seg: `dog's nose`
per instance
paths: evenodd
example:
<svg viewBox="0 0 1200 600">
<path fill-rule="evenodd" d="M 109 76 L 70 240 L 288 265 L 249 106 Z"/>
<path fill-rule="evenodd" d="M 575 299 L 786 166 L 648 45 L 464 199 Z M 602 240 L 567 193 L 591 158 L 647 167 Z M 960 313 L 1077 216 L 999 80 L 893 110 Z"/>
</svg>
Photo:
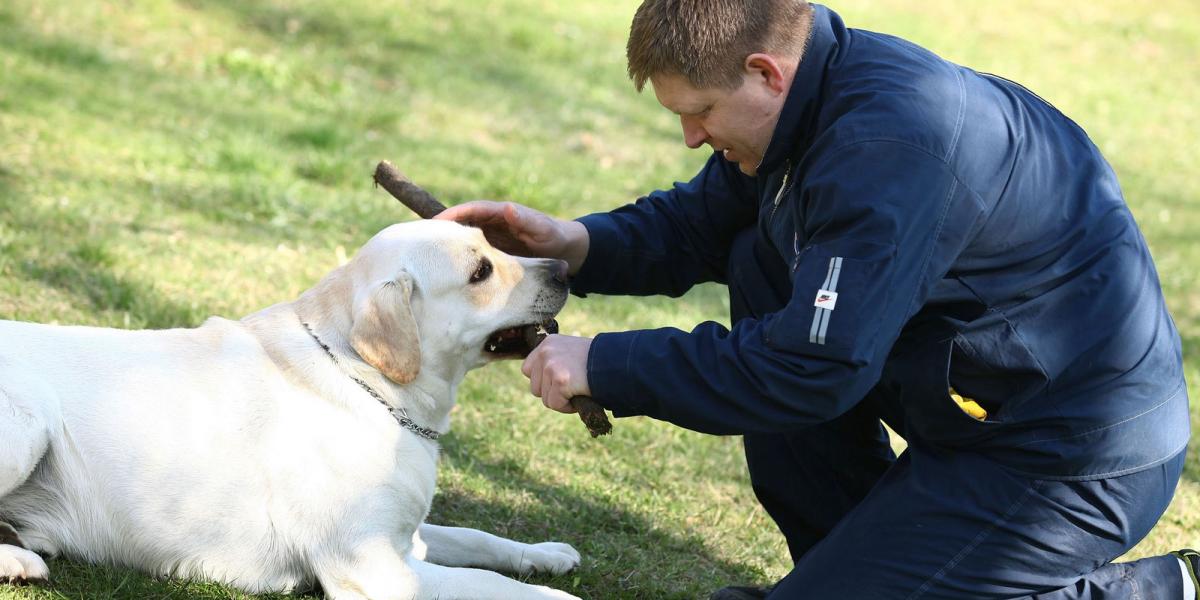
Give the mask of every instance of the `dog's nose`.
<svg viewBox="0 0 1200 600">
<path fill-rule="evenodd" d="M 558 264 L 553 266 L 552 273 L 556 282 L 561 283 L 565 285 L 569 278 L 565 270 L 569 268 L 566 265 L 566 260 L 555 260 Z"/>
<path fill-rule="evenodd" d="M 569 282 L 568 269 L 568 265 L 566 261 L 556 259 L 550 268 L 552 278 L 554 282 L 562 285 L 567 286 Z"/>
</svg>

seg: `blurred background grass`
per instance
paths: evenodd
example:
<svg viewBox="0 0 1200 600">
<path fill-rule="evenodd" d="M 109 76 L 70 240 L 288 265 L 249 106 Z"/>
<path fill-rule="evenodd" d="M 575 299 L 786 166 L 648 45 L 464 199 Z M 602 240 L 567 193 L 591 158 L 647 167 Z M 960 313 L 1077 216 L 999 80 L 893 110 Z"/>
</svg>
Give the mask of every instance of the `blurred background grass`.
<svg viewBox="0 0 1200 600">
<path fill-rule="evenodd" d="M 624 40 L 636 1 L 574 2 L 542 0 L 257 0 L 6 0 L 0 4 L 0 318 L 134 328 L 194 326 L 211 314 L 235 317 L 296 296 L 381 227 L 412 216 L 369 184 L 374 164 L 385 157 L 445 201 L 510 198 L 566 218 L 613 207 L 693 173 L 707 156 L 683 148 L 675 120 L 647 94 L 636 95 L 624 76 Z M 547 413 L 527 392 L 514 363 L 474 372 L 462 388 L 453 433 L 448 436 L 432 521 L 481 528 L 528 541 L 556 539 L 573 543 L 586 557 L 576 574 L 535 580 L 590 598 L 697 598 L 726 583 L 770 582 L 787 571 L 786 549 L 748 490 L 738 439 L 705 437 L 641 419 L 622 420 L 611 439 L 590 441 L 577 421 Z M 852 26 L 899 34 L 961 63 L 1023 82 L 1081 123 L 1112 162 L 1156 258 L 1169 303 L 1183 336 L 1193 399 L 1200 379 L 1200 184 L 1195 175 L 1200 157 L 1200 6 L 1192 0 L 1034 2 L 847 0 L 830 3 Z M 681 300 L 591 298 L 571 302 L 560 321 L 569 334 L 726 320 L 724 290 L 706 285 Z M 0 598 L 242 598 L 221 586 L 146 579 L 132 572 L 56 561 L 50 588 L 0 587 Z M 1131 558 L 1200 543 L 1200 458 L 1195 448 L 1172 510 Z"/>
</svg>

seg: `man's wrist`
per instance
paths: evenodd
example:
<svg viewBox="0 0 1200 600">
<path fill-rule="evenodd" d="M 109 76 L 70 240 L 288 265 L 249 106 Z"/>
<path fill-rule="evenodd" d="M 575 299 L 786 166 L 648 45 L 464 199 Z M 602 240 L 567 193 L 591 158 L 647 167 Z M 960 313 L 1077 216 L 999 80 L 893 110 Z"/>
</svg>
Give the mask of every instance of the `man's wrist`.
<svg viewBox="0 0 1200 600">
<path fill-rule="evenodd" d="M 573 276 L 579 271 L 587 257 L 590 244 L 590 237 L 586 227 L 579 221 L 564 221 L 563 231 L 566 239 L 563 255 L 559 257 L 568 263 L 568 274 Z"/>
</svg>

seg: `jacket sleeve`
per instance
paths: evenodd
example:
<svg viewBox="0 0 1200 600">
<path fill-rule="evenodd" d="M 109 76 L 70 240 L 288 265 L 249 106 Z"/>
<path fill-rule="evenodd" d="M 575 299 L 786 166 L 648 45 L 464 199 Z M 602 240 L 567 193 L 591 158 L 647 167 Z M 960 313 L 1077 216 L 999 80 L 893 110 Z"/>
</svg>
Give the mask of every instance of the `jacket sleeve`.
<svg viewBox="0 0 1200 600">
<path fill-rule="evenodd" d="M 795 240 L 803 240 L 791 263 L 792 297 L 784 308 L 761 319 L 742 319 L 732 330 L 708 321 L 689 332 L 672 329 L 645 330 L 597 335 L 588 358 L 589 384 L 595 399 L 618 416 L 645 415 L 701 432 L 724 434 L 779 432 L 831 420 L 859 402 L 879 379 L 884 361 L 905 323 L 923 305 L 934 284 L 944 276 L 981 221 L 982 208 L 975 195 L 962 185 L 942 159 L 900 142 L 862 142 L 831 152 L 805 170 L 808 174 L 787 200 L 796 203 L 794 214 Z"/>
<path fill-rule="evenodd" d="M 581 295 L 591 292 L 606 294 L 645 295 L 660 294 L 679 296 L 698 283 L 725 280 L 729 247 L 737 232 L 753 224 L 758 212 L 754 180 L 742 174 L 736 167 L 715 152 L 700 172 L 688 183 L 678 183 L 670 190 L 656 191 L 634 203 L 609 212 L 589 215 L 578 219 L 588 230 L 590 241 L 588 256 L 571 283 L 572 292 Z"/>
</svg>

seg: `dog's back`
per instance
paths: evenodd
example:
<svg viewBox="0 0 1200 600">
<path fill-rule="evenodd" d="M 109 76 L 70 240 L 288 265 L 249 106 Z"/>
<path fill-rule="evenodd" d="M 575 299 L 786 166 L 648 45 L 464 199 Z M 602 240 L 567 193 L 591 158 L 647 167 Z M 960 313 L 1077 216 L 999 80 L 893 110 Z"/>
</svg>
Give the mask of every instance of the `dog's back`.
<svg viewBox="0 0 1200 600">
<path fill-rule="evenodd" d="M 66 327 L 0 321 L 0 338 L 11 342 L 0 350 L 0 484 L 0 520 L 18 522 L 27 547 L 48 554 L 64 554 L 93 562 L 134 566 L 160 574 L 197 575 L 227 580 L 263 581 L 264 572 L 275 571 L 268 588 L 286 589 L 308 578 L 299 560 L 289 561 L 283 539 L 275 535 L 263 497 L 270 484 L 261 466 L 270 459 L 272 436 L 278 435 L 277 387 L 288 384 L 271 369 L 254 369 L 247 366 L 270 363 L 256 339 L 235 322 L 214 318 L 198 329 L 131 331 L 86 327 Z M 237 530 L 219 527 L 217 516 L 239 514 Z M 273 568 L 264 570 L 259 562 L 269 554 Z M 248 371 L 258 377 L 238 377 Z"/>
</svg>

